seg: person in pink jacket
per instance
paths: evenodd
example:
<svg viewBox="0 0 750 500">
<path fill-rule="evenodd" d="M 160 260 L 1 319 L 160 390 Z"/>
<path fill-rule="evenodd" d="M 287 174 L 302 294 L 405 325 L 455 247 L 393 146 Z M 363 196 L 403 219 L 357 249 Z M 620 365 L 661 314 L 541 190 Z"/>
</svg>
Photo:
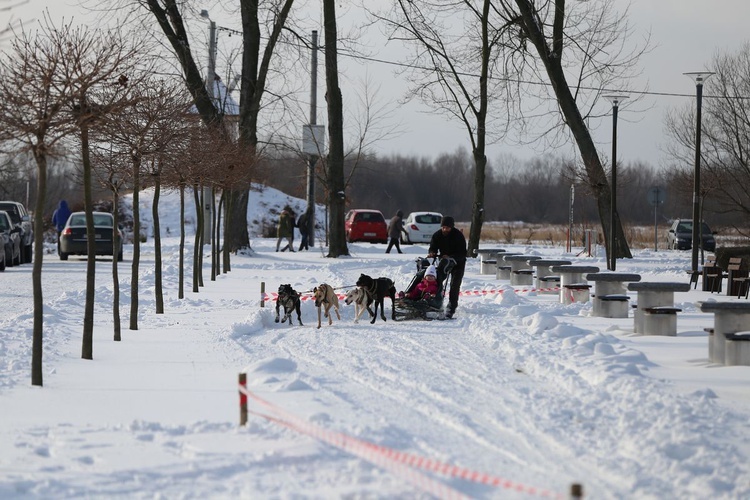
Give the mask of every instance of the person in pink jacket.
<svg viewBox="0 0 750 500">
<path fill-rule="evenodd" d="M 415 288 L 406 295 L 406 298 L 413 300 L 418 300 L 424 298 L 428 298 L 436 296 L 438 291 L 437 271 L 434 265 L 430 265 L 426 270 L 422 280 L 417 284 Z"/>
</svg>

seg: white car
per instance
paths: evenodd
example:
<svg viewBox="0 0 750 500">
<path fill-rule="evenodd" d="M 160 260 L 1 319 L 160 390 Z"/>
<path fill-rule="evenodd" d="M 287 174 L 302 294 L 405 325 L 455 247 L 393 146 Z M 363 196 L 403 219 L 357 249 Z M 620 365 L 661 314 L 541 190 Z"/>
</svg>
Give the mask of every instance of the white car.
<svg viewBox="0 0 750 500">
<path fill-rule="evenodd" d="M 414 212 L 410 213 L 404 221 L 404 233 L 401 238 L 402 242 L 407 244 L 420 243 L 429 243 L 433 234 L 440 229 L 442 214 L 437 212 Z"/>
</svg>

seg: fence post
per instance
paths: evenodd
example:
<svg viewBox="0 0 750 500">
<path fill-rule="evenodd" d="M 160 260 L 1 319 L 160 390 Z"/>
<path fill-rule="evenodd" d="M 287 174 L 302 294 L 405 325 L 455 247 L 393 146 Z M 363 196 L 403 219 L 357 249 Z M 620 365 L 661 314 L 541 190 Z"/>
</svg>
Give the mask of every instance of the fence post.
<svg viewBox="0 0 750 500">
<path fill-rule="evenodd" d="M 265 303 L 265 282 L 261 282 L 261 296 L 260 307 L 263 308 Z"/>
<path fill-rule="evenodd" d="M 240 425 L 242 426 L 246 425 L 247 421 L 248 414 L 247 401 L 247 396 L 246 392 L 247 388 L 246 379 L 246 373 L 239 373 L 239 384 L 240 388 L 239 392 L 240 398 Z"/>
<path fill-rule="evenodd" d="M 571 500 L 579 500 L 583 498 L 583 487 L 581 484 L 575 483 L 571 485 L 570 493 L 571 491 L 570 496 Z"/>
</svg>

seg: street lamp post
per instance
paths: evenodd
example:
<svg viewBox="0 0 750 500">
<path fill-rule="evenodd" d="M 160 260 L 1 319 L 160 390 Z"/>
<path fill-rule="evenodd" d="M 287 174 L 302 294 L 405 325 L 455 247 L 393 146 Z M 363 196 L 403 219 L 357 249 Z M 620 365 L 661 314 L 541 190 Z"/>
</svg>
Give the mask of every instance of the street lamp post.
<svg viewBox="0 0 750 500">
<path fill-rule="evenodd" d="M 700 72 L 689 72 L 684 74 L 690 77 L 695 81 L 696 87 L 696 98 L 697 102 L 696 123 L 695 155 L 694 176 L 693 209 L 692 238 L 692 253 L 691 268 L 692 272 L 697 272 L 698 268 L 698 250 L 701 243 L 700 231 L 702 226 L 700 210 L 700 169 L 701 147 L 701 115 L 703 88 L 704 82 L 714 73 L 706 71 Z"/>
<path fill-rule="evenodd" d="M 216 23 L 212 20 L 210 18 L 208 11 L 204 9 L 200 13 L 201 17 L 209 21 L 209 52 L 207 78 L 206 76 L 207 84 L 207 88 L 209 95 L 213 101 L 214 95 L 214 89 L 216 77 L 216 62 L 217 40 L 217 32 Z"/>
<path fill-rule="evenodd" d="M 629 96 L 624 95 L 605 95 L 604 97 L 612 103 L 613 112 L 612 147 L 611 195 L 611 207 L 610 230 L 609 253 L 608 269 L 612 271 L 616 271 L 616 260 L 617 256 L 616 243 L 616 221 L 617 199 L 616 167 L 617 159 L 617 120 L 619 104 Z"/>
</svg>

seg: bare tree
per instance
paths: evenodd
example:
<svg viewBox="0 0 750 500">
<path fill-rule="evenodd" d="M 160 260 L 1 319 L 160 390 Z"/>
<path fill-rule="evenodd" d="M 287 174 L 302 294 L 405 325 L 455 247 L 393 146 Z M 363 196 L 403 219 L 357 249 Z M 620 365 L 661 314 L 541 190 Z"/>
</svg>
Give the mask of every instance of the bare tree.
<svg viewBox="0 0 750 500">
<path fill-rule="evenodd" d="M 108 116 L 115 114 L 120 110 L 132 106 L 134 99 L 128 91 L 129 84 L 137 87 L 148 72 L 138 71 L 142 59 L 137 46 L 140 42 L 131 37 L 127 42 L 120 29 L 102 31 L 77 28 L 70 31 L 60 65 L 61 78 L 71 83 L 71 100 L 69 110 L 70 115 L 77 128 L 83 171 L 84 204 L 86 213 L 87 239 L 87 280 L 83 327 L 82 354 L 83 359 L 93 359 L 93 331 L 95 292 L 96 242 L 93 216 L 91 147 L 90 142 L 91 130 L 101 126 Z"/>
<path fill-rule="evenodd" d="M 416 2 L 397 0 L 391 16 L 376 16 L 387 23 L 390 31 L 389 38 L 404 41 L 413 46 L 413 57 L 409 62 L 412 79 L 410 94 L 419 98 L 438 112 L 458 121 L 466 130 L 472 149 L 474 178 L 471 224 L 468 246 L 470 256 L 478 248 L 485 211 L 486 145 L 503 135 L 504 122 L 494 118 L 491 107 L 494 101 L 507 97 L 504 78 L 493 78 L 500 70 L 505 77 L 507 72 L 502 66 L 503 46 L 507 31 L 514 26 L 513 20 L 504 19 L 493 7 L 491 0 L 473 1 L 434 0 L 426 2 Z M 497 129 L 488 131 L 489 124 L 495 124 Z"/>
<path fill-rule="evenodd" d="M 330 229 L 329 256 L 334 258 L 345 255 L 349 255 L 344 228 L 345 205 L 344 166 L 343 113 L 343 103 L 338 78 L 336 11 L 335 0 L 323 0 L 325 52 L 326 96 L 328 115 L 329 152 L 326 162 Z"/>
<path fill-rule="evenodd" d="M 601 94 L 616 80 L 622 84 L 632 77 L 633 68 L 644 49 L 638 47 L 628 52 L 624 48 L 629 29 L 626 23 L 626 17 L 614 11 L 612 0 L 566 4 L 565 0 L 556 0 L 539 4 L 529 0 L 504 0 L 501 5 L 509 18 L 515 19 L 519 27 L 518 64 L 537 76 L 544 74 L 551 85 L 562 121 L 572 136 L 580 152 L 588 183 L 596 200 L 601 224 L 608 242 L 611 231 L 616 231 L 616 248 L 606 248 L 609 256 L 613 251 L 617 257 L 632 257 L 620 220 L 616 213 L 615 228 L 611 228 L 611 192 L 599 154 L 590 133 L 586 120 Z M 594 80 L 599 84 L 594 87 L 597 91 L 586 100 L 586 82 Z M 567 76 L 570 72 L 577 78 L 576 87 L 571 88 Z M 536 59 L 529 58 L 530 52 L 526 45 L 529 40 L 536 54 Z"/>
<path fill-rule="evenodd" d="M 37 198 L 34 213 L 34 227 L 44 228 L 44 214 L 48 161 L 62 141 L 76 130 L 67 113 L 71 98 L 70 87 L 72 83 L 60 77 L 60 70 L 71 29 L 69 25 L 57 28 L 46 22 L 34 33 L 23 31 L 11 41 L 9 50 L 0 57 L 0 135 L 4 144 L 29 152 L 33 155 L 37 168 Z M 37 230 L 34 235 L 34 254 L 32 276 L 34 301 L 31 376 L 32 385 L 43 386 L 42 356 L 43 352 L 43 293 L 42 289 L 43 231 Z"/>
<path fill-rule="evenodd" d="M 244 147 L 254 150 L 258 148 L 258 120 L 273 56 L 295 0 L 274 0 L 263 5 L 256 0 L 239 0 L 243 26 L 242 35 L 243 40 L 242 71 L 240 90 L 240 113 L 239 118 L 240 142 Z M 173 0 L 143 0 L 143 4 L 155 17 L 180 62 L 188 89 L 195 101 L 200 116 L 207 125 L 220 125 L 223 113 L 210 98 L 190 49 L 180 3 Z M 234 251 L 250 247 L 246 221 L 249 192 L 232 191 L 225 238 L 230 249 Z M 264 33 L 266 26 L 270 26 L 264 38 Z"/>
</svg>

